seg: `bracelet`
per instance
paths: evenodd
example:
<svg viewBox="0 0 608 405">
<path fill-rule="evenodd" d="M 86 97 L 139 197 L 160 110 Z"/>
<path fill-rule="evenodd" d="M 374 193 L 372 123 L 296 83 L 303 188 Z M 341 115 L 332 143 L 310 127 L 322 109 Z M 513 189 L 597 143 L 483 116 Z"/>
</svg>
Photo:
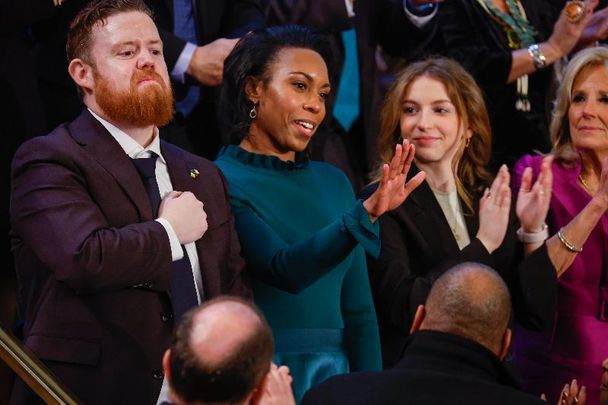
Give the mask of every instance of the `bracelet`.
<svg viewBox="0 0 608 405">
<path fill-rule="evenodd" d="M 532 58 L 533 60 L 534 65 L 536 69 L 541 69 L 545 67 L 546 65 L 546 59 L 540 48 L 538 44 L 532 44 L 527 48 L 528 52 Z"/>
<path fill-rule="evenodd" d="M 518 238 L 522 243 L 527 244 L 532 244 L 542 242 L 546 240 L 549 235 L 548 231 L 548 227 L 546 223 L 544 223 L 541 231 L 532 233 L 526 233 L 521 226 L 516 232 Z"/>
<path fill-rule="evenodd" d="M 582 252 L 583 248 L 578 248 L 565 238 L 564 234 L 563 233 L 563 228 L 562 228 L 558 231 L 557 235 L 562 244 L 570 251 L 575 253 L 579 253 Z"/>
</svg>

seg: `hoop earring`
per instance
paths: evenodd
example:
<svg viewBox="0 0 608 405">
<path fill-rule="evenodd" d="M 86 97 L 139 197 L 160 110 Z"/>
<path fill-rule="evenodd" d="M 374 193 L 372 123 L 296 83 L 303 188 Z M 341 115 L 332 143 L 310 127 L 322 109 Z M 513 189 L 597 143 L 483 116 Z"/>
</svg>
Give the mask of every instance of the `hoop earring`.
<svg viewBox="0 0 608 405">
<path fill-rule="evenodd" d="M 249 116 L 252 120 L 256 118 L 257 117 L 257 113 L 256 106 L 255 103 L 249 113 Z"/>
</svg>

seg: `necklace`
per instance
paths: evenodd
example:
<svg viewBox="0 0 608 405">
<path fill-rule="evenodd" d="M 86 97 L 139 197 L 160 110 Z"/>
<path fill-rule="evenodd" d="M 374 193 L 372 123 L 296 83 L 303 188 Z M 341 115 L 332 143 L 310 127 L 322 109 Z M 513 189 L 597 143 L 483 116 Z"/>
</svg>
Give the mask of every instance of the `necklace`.
<svg viewBox="0 0 608 405">
<path fill-rule="evenodd" d="M 535 30 L 528 21 L 525 11 L 519 0 L 504 0 L 508 11 L 506 14 L 493 4 L 492 0 L 478 0 L 478 2 L 485 10 L 503 29 L 507 36 L 510 49 L 518 49 L 522 47 L 526 47 L 534 43 L 535 39 Z"/>
<path fill-rule="evenodd" d="M 586 191 L 591 195 L 593 194 L 593 193 L 590 187 L 587 183 L 582 176 L 582 174 L 578 174 L 578 179 L 581 184 Z"/>
</svg>

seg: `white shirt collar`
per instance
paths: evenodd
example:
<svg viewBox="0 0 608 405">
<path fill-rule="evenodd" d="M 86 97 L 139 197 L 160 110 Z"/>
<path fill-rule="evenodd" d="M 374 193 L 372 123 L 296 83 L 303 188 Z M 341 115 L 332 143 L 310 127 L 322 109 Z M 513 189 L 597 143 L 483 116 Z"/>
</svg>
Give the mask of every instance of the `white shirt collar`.
<svg viewBox="0 0 608 405">
<path fill-rule="evenodd" d="M 166 164 L 165 160 L 161 153 L 160 144 L 159 131 L 157 127 L 154 127 L 154 138 L 147 148 L 144 148 L 126 133 L 114 125 L 102 118 L 90 109 L 88 109 L 95 119 L 97 119 L 108 131 L 129 157 L 133 159 L 138 158 L 149 157 L 149 152 L 154 152 L 159 156 L 162 162 Z"/>
</svg>

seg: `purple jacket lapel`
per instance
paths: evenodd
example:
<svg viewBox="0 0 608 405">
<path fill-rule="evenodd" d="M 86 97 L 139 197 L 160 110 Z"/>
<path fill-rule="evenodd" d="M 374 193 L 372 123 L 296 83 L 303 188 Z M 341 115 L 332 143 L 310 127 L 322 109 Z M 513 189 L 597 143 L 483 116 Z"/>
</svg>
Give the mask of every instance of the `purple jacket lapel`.
<svg viewBox="0 0 608 405">
<path fill-rule="evenodd" d="M 153 220 L 149 199 L 137 172 L 129 157 L 102 124 L 91 115 L 86 109 L 79 117 L 68 126 L 71 136 L 90 154 L 92 158 L 110 174 L 117 182 L 136 207 L 143 221 Z"/>
</svg>

